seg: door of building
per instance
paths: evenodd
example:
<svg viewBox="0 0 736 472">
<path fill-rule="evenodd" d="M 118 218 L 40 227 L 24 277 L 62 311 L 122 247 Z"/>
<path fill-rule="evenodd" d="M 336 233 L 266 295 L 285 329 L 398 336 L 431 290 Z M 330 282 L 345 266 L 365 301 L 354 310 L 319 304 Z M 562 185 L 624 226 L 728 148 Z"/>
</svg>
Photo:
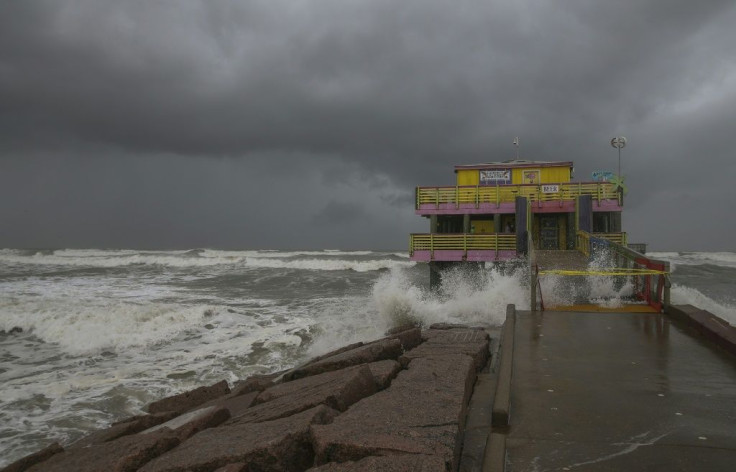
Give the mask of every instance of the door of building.
<svg viewBox="0 0 736 472">
<path fill-rule="evenodd" d="M 556 216 L 542 216 L 540 219 L 540 247 L 544 250 L 554 250 L 559 249 L 559 242 L 558 219 Z"/>
</svg>

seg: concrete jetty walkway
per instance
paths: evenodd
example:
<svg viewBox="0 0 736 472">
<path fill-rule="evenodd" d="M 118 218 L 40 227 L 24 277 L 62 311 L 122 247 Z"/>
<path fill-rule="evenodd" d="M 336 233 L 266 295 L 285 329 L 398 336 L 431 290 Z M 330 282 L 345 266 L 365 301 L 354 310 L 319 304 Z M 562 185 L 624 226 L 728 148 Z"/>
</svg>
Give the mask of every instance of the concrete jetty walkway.
<svg viewBox="0 0 736 472">
<path fill-rule="evenodd" d="M 503 435 L 492 436 L 506 445 L 505 464 L 507 471 L 634 471 L 677 470 L 720 471 L 733 470 L 736 459 L 736 358 L 665 315 L 644 313 L 517 312 L 515 321 L 508 424 Z"/>
</svg>

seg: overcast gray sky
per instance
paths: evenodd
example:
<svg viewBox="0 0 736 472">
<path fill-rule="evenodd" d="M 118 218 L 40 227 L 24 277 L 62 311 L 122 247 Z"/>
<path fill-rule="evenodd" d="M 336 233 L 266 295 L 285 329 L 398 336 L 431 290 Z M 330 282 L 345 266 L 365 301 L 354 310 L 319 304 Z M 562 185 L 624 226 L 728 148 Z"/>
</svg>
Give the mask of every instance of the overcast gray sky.
<svg viewBox="0 0 736 472">
<path fill-rule="evenodd" d="M 557 0 L 0 0 L 0 247 L 271 248 L 343 248 L 406 249 L 409 231 L 425 232 L 429 225 L 412 211 L 414 186 L 454 184 L 453 165 L 514 158 L 513 137 L 521 137 L 521 158 L 533 160 L 574 160 L 577 178 L 587 178 L 593 170 L 616 170 L 617 155 L 608 140 L 623 133 L 630 141 L 623 153 L 623 169 L 629 189 L 623 223 L 632 241 L 648 242 L 656 250 L 735 250 L 736 171 L 736 3 L 732 0 Z"/>
</svg>

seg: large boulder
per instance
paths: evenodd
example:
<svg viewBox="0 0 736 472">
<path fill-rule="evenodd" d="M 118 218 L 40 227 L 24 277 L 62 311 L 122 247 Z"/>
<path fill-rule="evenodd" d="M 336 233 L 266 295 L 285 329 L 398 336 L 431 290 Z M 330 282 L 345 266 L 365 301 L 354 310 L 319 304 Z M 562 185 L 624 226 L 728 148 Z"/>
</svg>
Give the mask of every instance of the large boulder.
<svg viewBox="0 0 736 472">
<path fill-rule="evenodd" d="M 230 416 L 233 417 L 239 416 L 255 403 L 255 400 L 260 393 L 260 391 L 252 391 L 248 393 L 237 395 L 235 391 L 233 392 L 205 403 L 189 411 L 209 407 L 221 407 L 225 408 L 230 412 Z"/>
<path fill-rule="evenodd" d="M 233 463 L 219 468 L 214 472 L 246 472 L 247 468 L 247 464 L 243 462 Z"/>
<path fill-rule="evenodd" d="M 484 330 L 476 329 L 443 328 L 426 330 L 423 334 L 425 341 L 417 347 L 403 354 L 399 360 L 405 367 L 415 358 L 442 358 L 457 354 L 464 354 L 473 358 L 476 370 L 480 370 L 487 362 L 489 355 L 489 336 Z"/>
<path fill-rule="evenodd" d="M 3 468 L 1 472 L 24 472 L 34 465 L 45 461 L 54 455 L 62 452 L 65 450 L 56 442 L 41 450 L 23 457 Z"/>
<path fill-rule="evenodd" d="M 368 366 L 373 376 L 375 382 L 379 390 L 382 390 L 388 387 L 393 379 L 401 369 L 401 365 L 397 361 L 391 360 L 385 360 L 371 363 Z"/>
<path fill-rule="evenodd" d="M 189 412 L 179 416 L 171 420 L 151 428 L 143 432 L 143 434 L 149 434 L 167 428 L 171 430 L 183 441 L 195 434 L 205 429 L 217 426 L 230 418 L 230 414 L 229 410 L 223 407 L 211 406 Z"/>
<path fill-rule="evenodd" d="M 329 425 L 313 426 L 312 431 L 317 463 L 356 461 L 371 455 L 419 454 L 439 456 L 451 470 L 456 470 L 461 444 L 460 430 L 463 426 L 467 404 L 475 377 L 475 366 L 472 357 L 456 353 L 442 358 L 417 358 L 412 361 L 407 370 L 401 371 L 388 388 L 353 405 L 349 410 L 338 417 Z"/>
<path fill-rule="evenodd" d="M 145 465 L 140 472 L 170 472 L 211 471 L 231 465 L 235 471 L 238 463 L 248 463 L 249 470 L 268 471 L 299 471 L 304 470 L 312 465 L 314 457 L 309 435 L 310 425 L 329 423 L 339 412 L 322 405 L 287 418 L 256 424 L 241 424 L 208 429 L 197 434 L 175 449 Z"/>
<path fill-rule="evenodd" d="M 204 386 L 185 392 L 159 400 L 150 404 L 146 410 L 150 413 L 168 412 L 171 411 L 181 414 L 204 403 L 225 395 L 231 393 L 227 383 L 225 380 L 209 386 Z"/>
<path fill-rule="evenodd" d="M 228 422 L 229 424 L 246 423 L 257 423 L 286 417 L 322 404 L 326 405 L 338 411 L 343 411 L 357 401 L 376 392 L 377 388 L 371 369 L 367 366 L 359 367 L 321 374 L 277 385 L 261 392 L 256 399 L 256 404 Z"/>
<path fill-rule="evenodd" d="M 259 392 L 274 385 L 275 375 L 257 375 L 246 378 L 248 379 L 237 382 L 232 389 L 231 395 L 238 396 L 253 392 Z"/>
<path fill-rule="evenodd" d="M 402 345 L 400 339 L 386 339 L 358 347 L 296 368 L 284 375 L 284 381 L 290 381 L 305 377 L 342 369 L 347 367 L 389 359 L 396 359 L 402 354 Z"/>
<path fill-rule="evenodd" d="M 155 414 L 135 416 L 115 423 L 110 427 L 106 429 L 94 432 L 74 443 L 69 447 L 70 449 L 84 447 L 94 444 L 99 444 L 117 439 L 121 437 L 138 433 L 170 420 L 177 416 L 176 412 L 163 412 Z"/>
<path fill-rule="evenodd" d="M 446 472 L 446 466 L 445 462 L 441 457 L 424 455 L 392 455 L 390 456 L 373 456 L 362 459 L 358 461 L 351 461 L 339 463 L 332 462 L 327 464 L 309 469 L 307 472 Z"/>
<path fill-rule="evenodd" d="M 54 455 L 45 461 L 30 468 L 27 472 L 101 472 L 124 472 L 135 471 L 150 460 L 177 446 L 180 442 L 176 435 L 167 431 L 159 434 L 140 434 L 127 436 L 101 444 L 94 444 L 87 447 L 68 450 Z"/>
<path fill-rule="evenodd" d="M 401 342 L 403 351 L 407 351 L 416 347 L 423 341 L 422 337 L 422 333 L 421 329 L 417 327 L 407 329 L 392 333 L 393 334 L 387 338 L 390 339 L 397 339 Z"/>
<path fill-rule="evenodd" d="M 339 348 L 320 355 L 312 358 L 304 364 L 311 364 L 322 360 L 326 358 L 332 357 L 345 352 L 355 349 L 364 345 L 364 342 L 357 342 Z"/>
</svg>

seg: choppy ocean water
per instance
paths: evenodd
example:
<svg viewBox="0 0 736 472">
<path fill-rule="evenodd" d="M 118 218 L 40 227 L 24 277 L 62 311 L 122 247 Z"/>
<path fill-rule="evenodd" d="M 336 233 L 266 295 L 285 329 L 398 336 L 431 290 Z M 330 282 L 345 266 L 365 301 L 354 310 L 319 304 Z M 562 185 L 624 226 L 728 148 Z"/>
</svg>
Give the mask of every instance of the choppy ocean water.
<svg viewBox="0 0 736 472">
<path fill-rule="evenodd" d="M 7 332 L 0 335 L 0 466 L 56 441 L 66 444 L 124 417 L 139 414 L 147 403 L 170 394 L 225 379 L 232 383 L 251 374 L 278 371 L 344 344 L 380 337 L 386 329 L 411 317 L 426 324 L 443 321 L 500 326 L 509 302 L 528 310 L 528 290 L 525 273 L 487 269 L 481 278 L 457 274 L 447 278 L 441 294 L 428 293 L 428 267 L 409 261 L 405 253 L 362 251 L 248 251 L 24 250 L 0 249 L 0 330 Z M 672 262 L 673 304 L 689 303 L 710 311 L 736 324 L 736 253 L 652 253 L 648 255 Z M 6 333 L 17 326 L 22 332 Z"/>
</svg>

